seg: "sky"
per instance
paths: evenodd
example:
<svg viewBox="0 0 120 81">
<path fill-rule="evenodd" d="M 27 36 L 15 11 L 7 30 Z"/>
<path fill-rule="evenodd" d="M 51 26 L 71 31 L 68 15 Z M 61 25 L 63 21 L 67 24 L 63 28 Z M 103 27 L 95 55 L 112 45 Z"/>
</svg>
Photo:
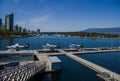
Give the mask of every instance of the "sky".
<svg viewBox="0 0 120 81">
<path fill-rule="evenodd" d="M 28 29 L 33 30 L 39 29 L 44 32 L 58 32 L 75 31 L 79 31 L 84 30 L 90 28 L 105 28 L 116 27 L 120 27 L 120 0 L 0 0 L 0 18 L 2 18 L 4 24 L 6 14 L 13 13 L 14 13 L 14 25 L 18 24 L 18 25 Z"/>
</svg>

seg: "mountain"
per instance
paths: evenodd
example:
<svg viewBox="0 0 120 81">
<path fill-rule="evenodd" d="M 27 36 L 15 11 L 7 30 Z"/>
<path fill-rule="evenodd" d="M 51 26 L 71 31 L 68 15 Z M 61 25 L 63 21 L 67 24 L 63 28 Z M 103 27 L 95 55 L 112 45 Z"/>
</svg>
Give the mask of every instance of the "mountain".
<svg viewBox="0 0 120 81">
<path fill-rule="evenodd" d="M 103 33 L 107 33 L 116 34 L 120 34 L 120 27 L 117 27 L 113 28 L 92 28 L 81 31 L 82 32 L 92 32 Z"/>
</svg>

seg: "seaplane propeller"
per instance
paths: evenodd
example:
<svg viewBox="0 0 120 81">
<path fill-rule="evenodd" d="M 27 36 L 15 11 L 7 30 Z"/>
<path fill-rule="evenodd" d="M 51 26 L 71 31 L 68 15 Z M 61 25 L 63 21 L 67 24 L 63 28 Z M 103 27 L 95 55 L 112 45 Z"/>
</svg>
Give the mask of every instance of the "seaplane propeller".
<svg viewBox="0 0 120 81">
<path fill-rule="evenodd" d="M 24 46 L 26 49 L 30 47 L 30 46 L 27 42 Z"/>
</svg>

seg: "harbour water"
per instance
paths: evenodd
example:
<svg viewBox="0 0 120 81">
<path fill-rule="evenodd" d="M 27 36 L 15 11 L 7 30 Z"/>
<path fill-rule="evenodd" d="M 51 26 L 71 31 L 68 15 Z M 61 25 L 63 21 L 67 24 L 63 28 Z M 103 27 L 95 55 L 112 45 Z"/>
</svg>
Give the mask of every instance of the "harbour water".
<svg viewBox="0 0 120 81">
<path fill-rule="evenodd" d="M 5 50 L 7 45 L 12 45 L 16 43 L 20 43 L 18 44 L 23 45 L 27 43 L 31 44 L 30 45 L 30 49 L 29 47 L 28 50 L 37 49 L 41 49 L 43 45 L 47 44 L 45 43 L 56 44 L 61 43 L 61 47 L 64 48 L 68 48 L 69 44 L 71 43 L 80 44 L 84 44 L 84 47 L 102 47 L 120 47 L 120 39 L 116 39 L 98 38 L 79 38 L 65 37 L 47 36 L 44 36 L 40 37 L 31 37 L 23 38 L 5 39 L 1 39 L 0 42 L 0 48 L 1 50 Z M 58 56 L 62 61 L 62 71 L 61 73 L 57 73 L 41 75 L 37 75 L 33 77 L 30 81 L 74 81 L 103 81 L 100 78 L 96 77 L 96 72 L 95 72 L 84 66 L 76 62 L 65 56 Z M 120 62 L 119 57 L 120 59 L 120 54 L 119 52 L 115 52 L 113 53 L 97 54 L 93 54 L 77 55 L 79 56 L 95 63 L 106 68 L 107 68 L 120 74 L 119 67 L 120 69 Z"/>
<path fill-rule="evenodd" d="M 120 69 L 119 71 L 120 67 L 120 60 L 117 58 L 120 58 L 120 52 L 114 52 L 110 53 L 102 53 L 90 54 L 78 55 L 81 57 L 87 60 L 99 65 L 113 71 L 120 74 Z"/>
</svg>

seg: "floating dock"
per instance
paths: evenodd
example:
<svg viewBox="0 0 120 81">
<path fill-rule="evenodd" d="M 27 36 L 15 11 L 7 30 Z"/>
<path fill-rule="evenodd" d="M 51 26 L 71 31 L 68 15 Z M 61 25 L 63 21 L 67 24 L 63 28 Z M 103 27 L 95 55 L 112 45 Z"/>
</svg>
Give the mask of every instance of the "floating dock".
<svg viewBox="0 0 120 81">
<path fill-rule="evenodd" d="M 112 48 L 105 47 L 103 48 L 89 48 L 73 49 L 55 49 L 54 51 L 48 50 L 26 50 L 30 52 L 22 51 L 16 51 L 12 52 L 6 51 L 0 51 L 0 55 L 1 59 L 0 60 L 0 64 L 4 64 L 5 62 L 9 62 L 8 57 L 12 60 L 9 60 L 12 62 L 16 61 L 20 61 L 21 64 L 24 64 L 18 67 L 12 68 L 7 70 L 7 69 L 0 71 L 0 81 L 9 81 L 7 80 L 14 81 L 25 81 L 27 80 L 37 73 L 41 72 L 46 71 L 52 70 L 53 67 L 50 66 L 55 65 L 55 71 L 57 67 L 57 70 L 60 69 L 61 61 L 57 59 L 58 60 L 54 60 L 57 58 L 51 59 L 51 63 L 53 64 L 48 63 L 50 62 L 49 60 L 52 55 L 52 57 L 54 56 L 61 55 L 65 55 L 79 63 L 82 64 L 87 67 L 97 72 L 98 73 L 97 76 L 98 76 L 104 80 L 107 81 L 120 81 L 120 74 L 118 74 L 109 70 L 98 65 L 84 59 L 75 55 L 76 54 L 93 54 L 98 53 L 103 54 L 107 52 L 120 52 L 120 47 L 116 47 Z M 34 56 L 36 56 L 38 60 L 34 60 Z M 21 59 L 17 59 L 16 57 L 21 57 Z M 32 63 L 28 63 L 28 61 L 32 61 Z M 59 66 L 56 66 L 57 65 Z"/>
<path fill-rule="evenodd" d="M 105 78 L 109 81 L 113 81 L 112 80 L 114 81 L 120 81 L 120 74 L 118 74 L 109 70 L 98 65 L 86 60 L 74 55 L 72 54 L 74 53 L 69 53 L 62 50 L 58 50 L 63 53 L 67 56 L 79 63 L 82 64 L 87 67 L 97 72 L 98 73 L 104 73 L 105 72 L 110 74 L 110 77 L 109 78 Z M 102 76 L 101 78 L 103 78 Z M 115 77 L 112 77 L 113 76 Z M 105 80 L 106 79 L 104 79 L 104 80 Z M 113 80 L 113 79 L 114 79 L 115 80 Z M 110 80 L 110 79 L 111 79 L 111 80 Z"/>
<path fill-rule="evenodd" d="M 120 52 L 120 48 L 118 47 L 111 48 L 105 47 L 103 48 L 87 48 L 77 49 L 79 50 L 75 49 L 56 49 L 55 51 L 51 51 L 39 50 L 33 50 L 36 52 L 40 54 L 51 56 L 53 55 L 57 56 L 55 55 L 63 55 L 65 54 L 61 52 L 58 50 L 63 50 L 70 53 L 75 54 L 93 54 L 100 53 L 113 52 Z"/>
<path fill-rule="evenodd" d="M 56 56 L 50 56 L 49 58 L 48 56 L 49 67 L 49 71 L 58 72 L 56 71 L 61 71 L 61 65 L 62 61 Z"/>
</svg>

